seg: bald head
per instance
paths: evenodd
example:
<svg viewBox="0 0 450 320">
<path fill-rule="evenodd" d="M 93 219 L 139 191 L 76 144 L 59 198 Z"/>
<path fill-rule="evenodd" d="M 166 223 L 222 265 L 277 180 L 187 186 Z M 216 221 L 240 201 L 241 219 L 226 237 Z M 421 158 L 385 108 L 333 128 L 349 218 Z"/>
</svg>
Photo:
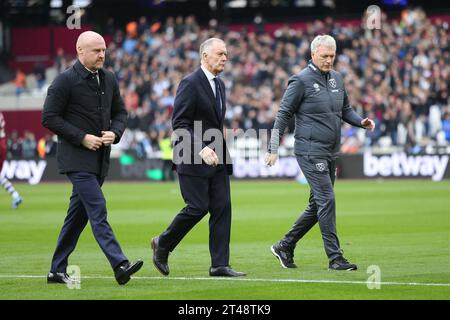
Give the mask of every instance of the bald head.
<svg viewBox="0 0 450 320">
<path fill-rule="evenodd" d="M 81 63 L 90 70 L 95 71 L 102 68 L 104 61 L 105 57 L 106 45 L 104 40 L 102 36 L 95 32 L 91 31 L 87 31 L 80 34 L 77 40 L 76 47 L 78 57 Z"/>
</svg>

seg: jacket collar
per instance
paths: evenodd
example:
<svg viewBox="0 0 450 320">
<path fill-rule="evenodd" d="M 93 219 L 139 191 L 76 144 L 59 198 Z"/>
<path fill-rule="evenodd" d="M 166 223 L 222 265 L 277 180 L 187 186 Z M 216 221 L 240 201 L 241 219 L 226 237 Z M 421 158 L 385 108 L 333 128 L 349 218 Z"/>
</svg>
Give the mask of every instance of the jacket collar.
<svg viewBox="0 0 450 320">
<path fill-rule="evenodd" d="M 213 79 L 217 77 L 213 74 L 207 69 L 202 64 L 200 68 L 204 72 L 206 77 L 207 77 L 208 81 L 212 81 Z"/>
<path fill-rule="evenodd" d="M 207 76 L 203 69 L 199 67 L 196 72 L 197 76 L 199 77 L 201 81 L 200 82 L 205 91 L 207 92 L 212 105 L 214 105 L 216 100 Z M 222 89 L 221 91 L 222 91 L 221 97 L 223 104 L 224 107 L 222 109 L 222 115 L 218 115 L 216 108 L 213 108 L 219 122 L 222 123 L 223 119 L 223 114 L 225 110 L 224 94 Z"/>
<path fill-rule="evenodd" d="M 77 59 L 76 63 L 74 65 L 75 70 L 85 79 L 86 79 L 90 76 L 92 72 L 91 72 Z M 98 70 L 99 77 L 103 78 L 104 74 L 103 68 Z"/>
<path fill-rule="evenodd" d="M 199 68 L 198 68 L 196 72 L 198 77 L 201 79 L 201 83 L 204 88 L 208 94 L 212 102 L 215 102 L 215 97 L 210 84 L 207 76 L 201 67 Z"/>
<path fill-rule="evenodd" d="M 316 73 L 326 77 L 328 77 L 328 76 L 330 72 L 323 72 L 312 62 L 312 58 L 308 63 L 308 67 Z"/>
</svg>

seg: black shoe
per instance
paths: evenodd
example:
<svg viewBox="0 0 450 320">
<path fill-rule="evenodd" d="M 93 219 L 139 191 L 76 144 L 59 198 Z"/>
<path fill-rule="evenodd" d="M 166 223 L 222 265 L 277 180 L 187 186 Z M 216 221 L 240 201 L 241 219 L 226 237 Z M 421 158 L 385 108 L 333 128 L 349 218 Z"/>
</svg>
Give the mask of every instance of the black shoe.
<svg viewBox="0 0 450 320">
<path fill-rule="evenodd" d="M 67 273 L 63 273 L 49 272 L 47 276 L 47 283 L 50 284 L 58 283 L 61 284 L 75 284 L 79 283 L 79 281 L 72 279 Z"/>
<path fill-rule="evenodd" d="M 130 276 L 140 270 L 143 265 L 143 261 L 142 260 L 138 260 L 136 261 L 131 263 L 127 261 L 127 262 L 122 263 L 119 267 L 115 268 L 114 273 L 115 273 L 115 277 L 117 281 L 120 285 L 124 285 L 125 284 L 130 280 Z"/>
<path fill-rule="evenodd" d="M 288 249 L 284 247 L 283 247 L 279 242 L 271 246 L 271 251 L 275 257 L 277 257 L 280 262 L 281 266 L 284 268 L 297 268 L 297 266 L 294 262 L 293 257 L 294 257 L 294 253 L 292 249 Z"/>
<path fill-rule="evenodd" d="M 151 242 L 151 247 L 153 251 L 153 261 L 154 265 L 159 272 L 163 275 L 165 276 L 169 275 L 168 257 L 169 253 L 167 250 L 162 249 L 159 245 L 159 237 L 154 237 Z"/>
<path fill-rule="evenodd" d="M 242 272 L 238 272 L 233 270 L 230 266 L 221 266 L 219 267 L 211 267 L 209 273 L 210 276 L 214 276 L 231 277 L 235 277 L 246 276 L 246 274 Z"/>
<path fill-rule="evenodd" d="M 343 256 L 340 256 L 329 263 L 329 270 L 339 270 L 352 271 L 357 270 L 357 266 L 354 264 L 349 263 Z"/>
</svg>

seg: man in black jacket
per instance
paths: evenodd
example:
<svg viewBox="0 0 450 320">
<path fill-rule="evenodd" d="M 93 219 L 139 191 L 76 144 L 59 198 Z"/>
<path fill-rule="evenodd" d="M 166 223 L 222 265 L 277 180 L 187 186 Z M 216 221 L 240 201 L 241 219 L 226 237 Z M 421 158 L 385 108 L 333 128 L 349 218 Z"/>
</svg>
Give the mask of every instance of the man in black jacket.
<svg viewBox="0 0 450 320">
<path fill-rule="evenodd" d="M 227 58 L 226 44 L 222 40 L 215 38 L 209 38 L 200 47 L 201 67 L 183 79 L 178 87 L 175 100 L 172 121 L 174 131 L 180 138 L 174 149 L 174 162 L 179 178 L 181 192 L 186 205 L 162 234 L 152 239 L 153 259 L 156 268 L 164 275 L 169 275 L 168 257 L 169 252 L 173 251 L 186 234 L 209 212 L 210 213 L 209 226 L 210 231 L 209 242 L 211 261 L 210 276 L 238 277 L 246 275 L 232 269 L 229 265 L 229 248 L 231 225 L 231 202 L 229 177 L 232 173 L 232 166 L 225 143 L 223 133 L 223 121 L 226 107 L 225 102 L 225 87 L 223 81 L 217 77 L 223 71 Z"/>
<path fill-rule="evenodd" d="M 61 231 L 53 258 L 50 272 L 47 277 L 48 283 L 72 283 L 72 279 L 66 273 L 69 256 L 75 248 L 79 237 L 89 220 L 95 237 L 112 267 L 118 284 L 125 284 L 130 280 L 130 276 L 141 268 L 144 263 L 140 260 L 132 263 L 126 258 L 107 221 L 106 203 L 101 188 L 108 171 L 111 147 L 111 143 L 118 143 L 126 127 L 127 116 L 114 74 L 103 69 L 106 46 L 102 35 L 89 31 L 79 35 L 76 46 L 78 61 L 70 68 L 57 76 L 48 90 L 42 117 L 42 125 L 58 135 L 57 161 L 60 173 L 66 174 L 73 185 L 73 189 L 67 216 Z"/>
<path fill-rule="evenodd" d="M 326 253 L 329 258 L 329 270 L 356 270 L 357 266 L 348 262 L 343 256 L 337 235 L 336 226 L 335 197 L 333 187 L 335 179 L 336 161 L 340 148 L 341 130 L 341 124 L 342 120 L 354 126 L 373 130 L 375 126 L 373 120 L 367 118 L 363 119 L 353 110 L 349 103 L 342 76 L 337 72 L 332 70 L 336 53 L 336 42 L 331 36 L 325 35 L 316 37 L 311 44 L 311 50 L 312 60 L 307 67 L 298 74 L 290 78 L 288 87 L 283 97 L 275 122 L 269 151 L 266 155 L 266 164 L 272 166 L 277 159 L 277 151 L 280 139 L 290 119 L 295 115 L 295 153 L 298 162 L 311 188 L 309 201 L 309 205 L 282 240 L 271 247 L 272 253 L 277 257 L 284 268 L 296 268 L 293 258 L 296 244 L 318 221 L 320 228 Z"/>
</svg>

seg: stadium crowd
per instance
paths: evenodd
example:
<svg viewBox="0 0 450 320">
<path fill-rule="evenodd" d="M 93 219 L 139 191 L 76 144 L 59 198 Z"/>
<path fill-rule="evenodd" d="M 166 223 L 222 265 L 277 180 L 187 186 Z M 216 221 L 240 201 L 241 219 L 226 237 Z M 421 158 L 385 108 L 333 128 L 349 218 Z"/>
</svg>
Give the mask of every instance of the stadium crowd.
<svg viewBox="0 0 450 320">
<path fill-rule="evenodd" d="M 368 116 L 376 121 L 376 130 L 372 132 L 362 130 L 343 124 L 342 137 L 342 153 L 358 153 L 366 146 L 385 148 L 396 148 L 411 153 L 420 153 L 428 146 L 447 146 L 450 141 L 450 36 L 448 24 L 438 19 L 432 22 L 421 9 L 404 10 L 400 20 L 389 20 L 383 15 L 380 30 L 368 30 L 363 20 L 359 25 L 345 25 L 330 18 L 309 23 L 306 29 L 293 29 L 286 25 L 271 35 L 259 27 L 255 33 L 244 30 L 237 32 L 213 23 L 206 29 L 200 28 L 193 16 L 183 17 L 170 17 L 164 22 L 148 22 L 145 17 L 129 23 L 123 30 L 109 31 L 112 39 L 108 46 L 105 67 L 115 72 L 129 117 L 128 128 L 116 150 L 133 150 L 138 157 L 149 158 L 161 156 L 161 141 L 166 141 L 172 132 L 170 122 L 177 85 L 184 76 L 194 70 L 199 64 L 198 48 L 200 43 L 213 35 L 226 41 L 230 60 L 222 76 L 227 88 L 227 109 L 225 125 L 229 128 L 256 129 L 271 129 L 289 77 L 306 66 L 310 57 L 309 45 L 316 34 L 330 34 L 337 40 L 337 54 L 335 69 L 343 74 L 351 104 L 364 117 Z M 26 138 L 9 137 L 25 142 L 33 138 L 28 133 Z M 49 143 L 53 143 L 51 138 L 46 137 Z M 15 143 L 8 143 L 12 149 Z M 62 62 L 59 55 L 58 66 Z"/>
</svg>

